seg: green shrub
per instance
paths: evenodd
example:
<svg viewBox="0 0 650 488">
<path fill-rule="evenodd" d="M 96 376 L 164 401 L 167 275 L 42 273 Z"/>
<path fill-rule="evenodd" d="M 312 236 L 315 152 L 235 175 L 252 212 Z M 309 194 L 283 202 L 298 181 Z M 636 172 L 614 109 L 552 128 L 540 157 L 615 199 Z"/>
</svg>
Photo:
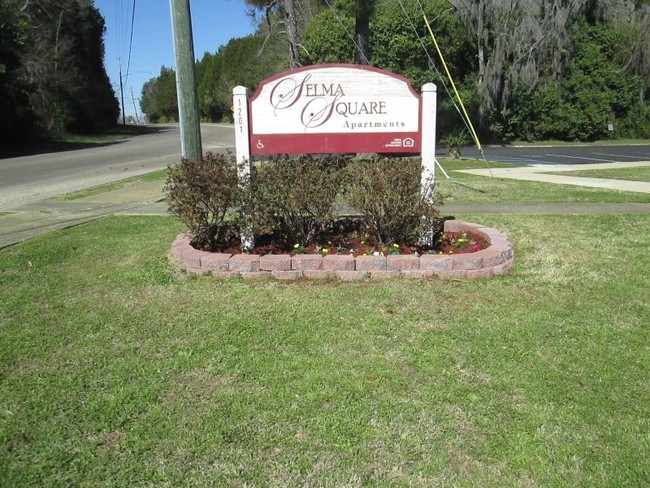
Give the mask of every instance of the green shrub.
<svg viewBox="0 0 650 488">
<path fill-rule="evenodd" d="M 223 239 L 229 227 L 225 221 L 226 213 L 238 203 L 239 193 L 236 163 L 233 153 L 221 154 L 207 153 L 199 163 L 183 159 L 179 165 L 170 166 L 164 189 L 169 198 L 169 212 L 187 225 L 192 238 L 192 244 L 195 248 L 213 251 L 217 249 L 219 241 Z"/>
<path fill-rule="evenodd" d="M 410 243 L 432 234 L 438 214 L 432 184 L 425 185 L 425 194 L 421 193 L 421 164 L 419 159 L 400 159 L 376 156 L 360 157 L 349 163 L 349 159 L 343 156 L 316 157 L 308 155 L 279 157 L 254 165 L 246 181 L 238 181 L 236 162 L 232 154 L 208 154 L 198 163 L 182 159 L 180 164 L 168 167 L 169 173 L 164 187 L 169 199 L 169 212 L 187 225 L 194 248 L 215 252 L 225 245 L 232 245 L 240 228 L 245 234 L 257 236 L 272 235 L 274 241 L 288 247 L 298 246 L 302 248 L 309 246 L 314 239 L 325 234 L 337 218 L 335 200 L 340 193 L 346 195 L 350 203 L 363 217 L 366 232 L 380 244 Z"/>
<path fill-rule="evenodd" d="M 643 98 L 644 82 L 641 76 L 625 72 L 627 68 L 616 53 L 627 52 L 620 32 L 609 26 L 578 23 L 571 30 L 573 45 L 561 78 L 549 77 L 540 79 L 534 90 L 524 84 L 514 88 L 508 110 L 503 111 L 489 110 L 486 115 L 491 124 L 492 134 L 503 140 L 523 140 L 530 141 L 554 139 L 570 141 L 591 141 L 613 137 L 646 137 L 650 132 L 650 122 L 648 104 Z M 614 133 L 608 130 L 608 122 L 614 123 Z"/>
<path fill-rule="evenodd" d="M 430 233 L 438 215 L 437 206 L 440 202 L 434 196 L 434 187 L 432 183 L 426 184 L 423 193 L 421 186 L 421 163 L 419 159 L 403 159 L 378 156 L 359 157 L 349 165 L 347 170 L 348 176 L 347 190 L 346 194 L 349 202 L 364 217 L 368 233 L 381 244 L 388 245 L 395 243 L 413 242 Z"/>
<path fill-rule="evenodd" d="M 346 163 L 345 158 L 340 156 L 316 157 L 308 155 L 290 157 L 286 156 L 275 158 L 256 167 L 252 180 L 251 190 L 252 210 L 251 214 L 252 224 L 257 233 L 266 230 L 273 232 L 287 245 L 299 244 L 305 247 L 333 221 L 335 216 L 334 205 L 342 180 L 342 169 Z"/>
<path fill-rule="evenodd" d="M 447 147 L 448 154 L 450 158 L 457 159 L 461 156 L 461 148 L 469 143 L 470 141 L 468 133 L 464 129 L 449 134 L 441 139 L 441 143 Z"/>
</svg>

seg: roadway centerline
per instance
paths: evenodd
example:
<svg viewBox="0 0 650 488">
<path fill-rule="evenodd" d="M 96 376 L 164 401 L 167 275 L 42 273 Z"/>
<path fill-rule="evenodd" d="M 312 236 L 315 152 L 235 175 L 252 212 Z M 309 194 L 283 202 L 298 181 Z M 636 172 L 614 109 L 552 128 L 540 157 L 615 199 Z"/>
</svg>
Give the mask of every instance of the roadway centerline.
<svg viewBox="0 0 650 488">
<path fill-rule="evenodd" d="M 592 161 L 599 161 L 613 163 L 619 162 L 619 161 L 608 159 L 595 158 L 591 157 L 586 157 L 572 156 L 566 155 L 550 154 L 546 154 L 546 156 L 555 156 L 565 158 L 574 159 L 578 159 Z"/>
<path fill-rule="evenodd" d="M 638 156 L 631 156 L 619 154 L 605 153 L 596 152 L 592 154 L 608 156 L 612 156 L 620 158 L 624 158 L 638 160 Z"/>
<path fill-rule="evenodd" d="M 491 160 L 497 162 L 508 162 L 530 164 L 557 164 L 550 161 L 545 160 L 544 156 L 527 155 L 523 155 L 519 157 L 498 156 L 494 156 Z"/>
</svg>

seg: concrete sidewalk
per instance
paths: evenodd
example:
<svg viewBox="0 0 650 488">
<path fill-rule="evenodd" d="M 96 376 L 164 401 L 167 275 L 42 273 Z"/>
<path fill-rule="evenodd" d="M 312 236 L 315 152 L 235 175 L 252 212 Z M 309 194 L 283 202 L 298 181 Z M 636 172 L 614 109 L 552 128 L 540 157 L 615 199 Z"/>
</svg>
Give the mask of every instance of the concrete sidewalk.
<svg viewBox="0 0 650 488">
<path fill-rule="evenodd" d="M 624 191 L 630 191 L 650 194 L 650 183 L 646 182 L 599 178 L 595 178 L 553 174 L 551 173 L 567 172 L 587 170 L 598 170 L 630 168 L 650 166 L 650 161 L 630 162 L 570 165 L 534 165 L 523 167 L 459 170 L 459 172 L 476 175 L 491 177 L 543 182 Z"/>
<path fill-rule="evenodd" d="M 167 215 L 167 205 L 164 201 L 163 182 L 147 182 L 133 185 L 123 188 L 74 200 L 49 199 L 30 204 L 11 210 L 8 214 L 0 215 L 0 248 L 2 248 L 45 233 L 85 223 L 107 215 Z"/>
<path fill-rule="evenodd" d="M 164 201 L 163 182 L 148 182 L 133 185 L 70 201 L 55 199 L 45 200 L 14 209 L 4 215 L 0 214 L 0 249 L 22 241 L 51 231 L 79 225 L 107 215 L 167 215 L 167 205 Z M 600 180 L 596 183 L 607 182 L 615 182 L 618 190 L 648 192 L 648 203 L 559 203 L 555 204 L 499 203 L 446 204 L 441 209 L 441 214 L 454 216 L 488 214 L 528 214 L 532 215 L 549 214 L 581 215 L 592 214 L 650 213 L 650 183 L 619 180 Z M 592 178 L 568 177 L 544 174 L 539 171 L 566 171 L 570 170 L 545 165 L 544 167 L 506 168 L 496 168 L 491 170 L 494 177 L 526 179 L 564 184 L 578 184 L 578 182 L 568 183 L 564 180 L 558 181 L 557 178 L 570 178 L 583 181 L 583 186 L 593 186 Z M 650 165 L 650 161 L 641 164 L 629 163 L 617 163 L 614 167 L 618 168 L 633 165 Z M 486 170 L 463 170 L 468 173 L 485 175 Z M 569 166 L 571 170 L 586 169 L 591 165 Z M 592 165 L 600 169 L 605 169 L 604 165 Z M 599 184 L 599 188 L 611 188 Z"/>
</svg>

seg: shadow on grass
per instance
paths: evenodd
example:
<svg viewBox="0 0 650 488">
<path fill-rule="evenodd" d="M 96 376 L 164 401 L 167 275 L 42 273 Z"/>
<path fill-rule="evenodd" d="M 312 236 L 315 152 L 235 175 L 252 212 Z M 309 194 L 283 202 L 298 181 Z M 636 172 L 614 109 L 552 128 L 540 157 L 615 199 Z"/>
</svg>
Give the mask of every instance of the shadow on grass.
<svg viewBox="0 0 650 488">
<path fill-rule="evenodd" d="M 120 125 L 98 134 L 78 135 L 69 135 L 56 138 L 37 138 L 14 141 L 9 147 L 0 147 L 0 159 L 41 154 L 69 151 L 107 146 L 122 143 L 125 139 L 147 135 L 167 132 L 175 129 L 175 127 L 163 125 L 157 126 L 152 125 L 144 126 L 128 125 L 124 126 Z"/>
</svg>

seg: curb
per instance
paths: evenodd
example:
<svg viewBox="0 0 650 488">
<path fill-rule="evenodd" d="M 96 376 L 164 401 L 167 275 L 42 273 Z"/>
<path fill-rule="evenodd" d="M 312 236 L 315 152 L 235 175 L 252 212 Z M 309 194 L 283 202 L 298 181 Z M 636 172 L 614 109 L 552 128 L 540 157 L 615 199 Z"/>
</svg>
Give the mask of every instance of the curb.
<svg viewBox="0 0 650 488">
<path fill-rule="evenodd" d="M 180 234 L 171 245 L 170 259 L 190 274 L 211 275 L 217 278 L 229 278 L 237 276 L 247 279 L 257 279 L 272 278 L 283 281 L 295 281 L 303 278 L 318 279 L 337 278 L 342 281 L 383 280 L 401 277 L 416 278 L 429 278 L 433 276 L 443 279 L 474 278 L 486 278 L 506 274 L 514 264 L 514 251 L 512 245 L 505 235 L 494 229 L 477 224 L 458 220 L 447 220 L 444 226 L 444 232 L 471 232 L 479 235 L 489 243 L 487 248 L 474 253 L 445 255 L 427 254 L 421 256 L 407 255 L 371 256 L 329 255 L 324 257 L 319 255 L 269 255 L 212 253 L 195 249 L 190 245 L 190 235 Z"/>
</svg>

